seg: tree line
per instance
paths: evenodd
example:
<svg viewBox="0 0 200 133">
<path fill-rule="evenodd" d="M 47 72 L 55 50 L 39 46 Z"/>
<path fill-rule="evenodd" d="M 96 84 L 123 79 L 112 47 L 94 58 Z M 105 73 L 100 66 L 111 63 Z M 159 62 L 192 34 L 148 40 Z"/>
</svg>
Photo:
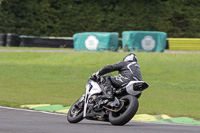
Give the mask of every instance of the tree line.
<svg viewBox="0 0 200 133">
<path fill-rule="evenodd" d="M 121 35 L 122 31 L 162 31 L 167 33 L 169 38 L 170 37 L 200 38 L 200 0 L 0 0 L 0 33 L 15 33 L 19 35 L 44 36 L 73 36 L 73 34 L 81 32 L 117 32 Z"/>
</svg>

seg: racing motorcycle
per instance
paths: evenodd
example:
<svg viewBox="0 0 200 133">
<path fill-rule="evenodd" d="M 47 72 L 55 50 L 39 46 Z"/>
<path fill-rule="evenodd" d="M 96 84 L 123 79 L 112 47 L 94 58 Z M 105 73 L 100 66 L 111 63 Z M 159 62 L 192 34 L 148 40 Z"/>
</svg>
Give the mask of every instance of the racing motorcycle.
<svg viewBox="0 0 200 133">
<path fill-rule="evenodd" d="M 123 125 L 130 121 L 133 118 L 137 111 L 139 106 L 138 98 L 141 96 L 142 91 L 143 91 L 149 87 L 149 85 L 144 81 L 131 81 L 125 86 L 114 90 L 114 97 L 112 100 L 104 99 L 102 97 L 104 93 L 103 92 L 104 87 L 105 87 L 102 83 L 102 82 L 105 77 L 101 77 L 99 78 L 92 76 L 91 76 L 88 81 L 86 85 L 86 94 L 85 94 L 74 103 L 69 110 L 67 116 L 67 120 L 71 123 L 77 123 L 84 119 L 93 120 L 104 121 L 109 122 L 113 125 Z"/>
</svg>

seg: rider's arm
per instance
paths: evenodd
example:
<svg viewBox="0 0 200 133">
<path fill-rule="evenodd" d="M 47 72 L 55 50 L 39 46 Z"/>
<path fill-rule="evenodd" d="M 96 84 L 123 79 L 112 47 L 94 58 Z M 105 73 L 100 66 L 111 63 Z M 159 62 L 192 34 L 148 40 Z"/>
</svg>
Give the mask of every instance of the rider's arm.
<svg viewBox="0 0 200 133">
<path fill-rule="evenodd" d="M 98 71 L 98 75 L 104 75 L 104 74 L 119 70 L 124 66 L 124 61 L 120 61 L 122 62 L 119 62 L 113 65 L 107 65 L 103 67 L 103 68 Z"/>
</svg>

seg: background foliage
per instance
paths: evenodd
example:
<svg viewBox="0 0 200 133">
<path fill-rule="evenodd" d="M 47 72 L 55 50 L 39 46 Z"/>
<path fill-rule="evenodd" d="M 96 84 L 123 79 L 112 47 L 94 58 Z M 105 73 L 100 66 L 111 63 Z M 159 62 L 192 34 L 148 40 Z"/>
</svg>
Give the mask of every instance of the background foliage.
<svg viewBox="0 0 200 133">
<path fill-rule="evenodd" d="M 168 33 L 168 37 L 187 37 L 196 38 L 200 37 L 200 0 L 0 0 L 0 33 L 15 33 L 21 35 L 50 36 L 71 36 L 75 33 L 80 32 L 84 32 L 97 31 L 102 32 L 106 31 L 111 32 L 121 32 L 129 30 L 156 31 L 163 31 Z"/>
</svg>

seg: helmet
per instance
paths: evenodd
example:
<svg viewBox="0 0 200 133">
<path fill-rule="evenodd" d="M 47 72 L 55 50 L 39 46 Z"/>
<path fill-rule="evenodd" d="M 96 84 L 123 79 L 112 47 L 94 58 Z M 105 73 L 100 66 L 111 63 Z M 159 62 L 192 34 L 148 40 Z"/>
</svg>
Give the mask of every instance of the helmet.
<svg viewBox="0 0 200 133">
<path fill-rule="evenodd" d="M 136 55 L 133 53 L 129 53 L 131 54 L 126 55 L 123 60 L 124 61 L 128 61 L 137 62 L 137 60 L 138 60 Z"/>
</svg>

